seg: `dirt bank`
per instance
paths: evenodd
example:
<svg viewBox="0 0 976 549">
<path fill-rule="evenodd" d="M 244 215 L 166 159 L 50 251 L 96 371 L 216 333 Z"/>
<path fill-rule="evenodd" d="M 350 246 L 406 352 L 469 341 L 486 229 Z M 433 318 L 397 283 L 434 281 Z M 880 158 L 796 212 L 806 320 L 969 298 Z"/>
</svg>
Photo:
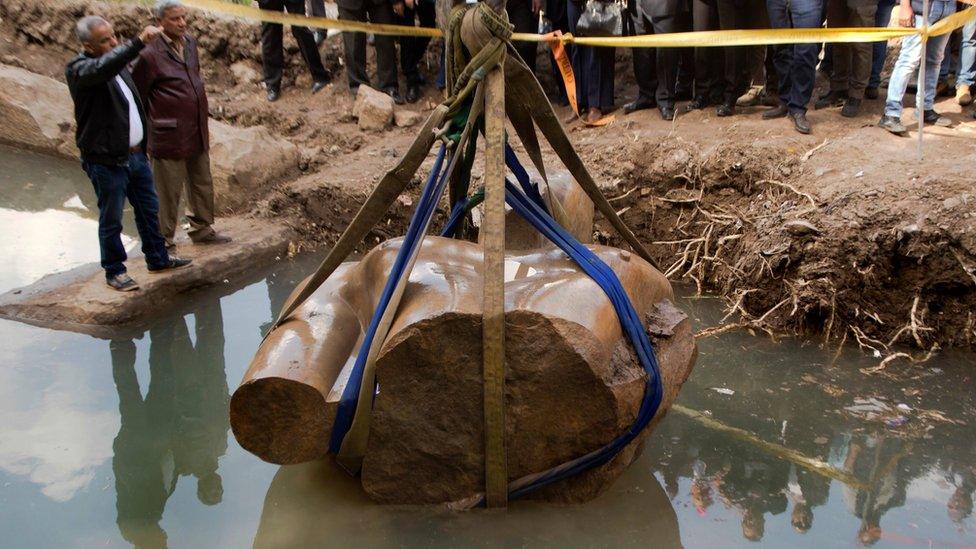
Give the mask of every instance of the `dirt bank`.
<svg viewBox="0 0 976 549">
<path fill-rule="evenodd" d="M 972 347 L 976 341 L 976 226 L 973 165 L 976 123 L 948 99 L 936 106 L 955 120 L 954 128 L 934 128 L 927 133 L 924 164 L 917 163 L 915 140 L 896 138 L 874 127 L 883 101 L 869 101 L 858 119 L 842 119 L 836 110 L 810 111 L 815 135 L 799 136 L 785 120 L 761 121 L 757 107 L 730 118 L 717 118 L 711 110 L 681 114 L 673 124 L 661 121 L 653 110 L 622 117 L 603 129 L 585 129 L 570 123 L 573 139 L 623 215 L 674 280 L 685 280 L 729 299 L 731 321 L 774 331 L 813 334 L 826 339 L 856 341 L 870 351 L 888 355 L 887 347 L 903 344 L 929 351 L 934 345 Z M 323 57 L 336 74 L 336 83 L 314 97 L 307 90 L 308 78 L 295 51 L 287 56 L 285 93 L 279 103 L 267 104 L 254 77 L 243 77 L 242 66 L 260 72 L 257 25 L 195 13 L 191 27 L 202 43 L 213 116 L 235 125 L 263 124 L 302 148 L 304 176 L 272 187 L 247 215 L 275 218 L 297 230 L 304 248 L 332 242 L 381 175 L 394 164 L 413 138 L 414 129 L 394 128 L 382 134 L 362 133 L 348 114 L 353 99 L 345 89 L 335 37 L 323 45 Z M 149 20 L 143 8 L 111 3 L 6 0 L 0 7 L 0 58 L 59 79 L 61 67 L 74 50 L 71 26 L 82 12 L 101 11 L 126 35 Z M 368 239 L 366 246 L 401 233 L 415 197 L 416 185 Z M 634 95 L 626 52 L 619 53 L 617 102 L 621 105 Z M 437 91 L 428 87 L 426 98 L 409 109 L 427 111 L 437 99 Z M 619 244 L 604 225 L 596 234 L 601 241 Z"/>
</svg>

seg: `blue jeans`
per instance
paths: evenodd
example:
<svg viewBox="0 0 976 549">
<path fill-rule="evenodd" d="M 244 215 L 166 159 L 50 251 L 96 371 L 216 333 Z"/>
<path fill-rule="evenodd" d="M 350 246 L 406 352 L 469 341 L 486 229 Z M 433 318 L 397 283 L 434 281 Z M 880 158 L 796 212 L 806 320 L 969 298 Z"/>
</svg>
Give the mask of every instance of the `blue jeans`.
<svg viewBox="0 0 976 549">
<path fill-rule="evenodd" d="M 871 74 L 868 85 L 869 88 L 879 88 L 881 79 L 881 73 L 883 69 L 887 55 L 888 41 L 881 41 L 873 43 L 873 57 Z M 875 22 L 875 27 L 887 27 L 891 20 L 891 15 L 897 4 L 897 0 L 878 0 L 878 8 L 876 13 Z"/>
<path fill-rule="evenodd" d="M 900 117 L 903 109 L 902 101 L 910 79 L 919 67 L 921 56 L 921 39 L 919 35 L 912 35 L 903 39 L 901 51 L 890 78 L 885 113 L 889 116 Z M 924 103 L 921 97 L 916 97 L 920 110 L 932 110 L 934 105 L 939 74 L 949 34 L 929 38 L 925 46 L 926 68 L 924 76 L 925 88 Z M 929 24 L 932 24 L 955 12 L 956 5 L 955 0 L 932 0 L 930 5 Z M 920 28 L 923 23 L 922 15 L 915 14 L 915 28 Z"/>
<path fill-rule="evenodd" d="M 957 86 L 961 86 L 965 85 L 972 86 L 976 77 L 976 21 L 966 24 L 962 29 L 962 39 L 960 51 L 960 64 L 957 77 Z"/>
<path fill-rule="evenodd" d="M 817 58 L 819 51 L 819 44 L 797 44 L 775 46 L 774 65 L 779 77 L 779 97 L 782 104 L 789 108 L 790 112 L 805 112 L 815 84 Z M 823 0 L 767 0 L 767 5 L 771 28 L 819 28 L 823 20 Z"/>
<path fill-rule="evenodd" d="M 123 210 L 126 197 L 132 205 L 144 255 L 148 266 L 154 268 L 166 266 L 170 261 L 159 227 L 158 215 L 159 205 L 148 160 L 144 153 L 130 154 L 126 164 L 118 166 L 83 161 L 82 166 L 92 183 L 96 194 L 99 211 L 99 236 L 101 264 L 108 279 L 126 271 L 124 261 L 128 258 L 121 240 Z"/>
</svg>

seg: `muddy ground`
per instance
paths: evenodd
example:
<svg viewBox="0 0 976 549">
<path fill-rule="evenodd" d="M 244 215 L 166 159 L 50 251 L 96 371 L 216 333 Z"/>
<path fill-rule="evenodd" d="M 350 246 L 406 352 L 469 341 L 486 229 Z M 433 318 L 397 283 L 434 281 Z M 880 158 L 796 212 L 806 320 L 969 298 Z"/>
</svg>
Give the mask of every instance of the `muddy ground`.
<svg viewBox="0 0 976 549">
<path fill-rule="evenodd" d="M 923 161 L 919 162 L 916 139 L 894 137 L 875 127 L 883 100 L 867 101 L 863 114 L 854 120 L 842 119 L 836 109 L 809 112 L 815 134 L 800 136 L 785 120 L 761 121 L 761 107 L 745 109 L 732 118 L 717 118 L 712 110 L 682 113 L 674 123 L 663 122 L 654 110 L 622 116 L 605 128 L 585 128 L 569 122 L 570 135 L 611 199 L 672 280 L 690 281 L 702 292 L 719 293 L 730 301 L 729 324 L 779 333 L 803 333 L 832 343 L 855 342 L 876 355 L 892 357 L 899 346 L 909 346 L 916 361 L 937 346 L 973 347 L 976 342 L 976 182 L 976 122 L 950 99 L 942 98 L 936 107 L 953 119 L 954 127 L 927 130 Z M 345 85 L 337 36 L 322 44 L 323 59 L 336 76 L 335 83 L 313 97 L 307 90 L 310 83 L 288 34 L 285 91 L 279 103 L 267 104 L 260 83 L 240 76 L 241 63 L 260 75 L 258 25 L 195 13 L 191 27 L 200 40 L 213 116 L 236 125 L 262 124 L 303 148 L 302 177 L 270 187 L 244 215 L 277 218 L 302 234 L 302 248 L 329 244 L 342 230 L 379 177 L 397 161 L 415 135 L 411 128 L 393 128 L 379 135 L 361 132 L 350 114 L 353 99 Z M 63 63 L 75 52 L 72 22 L 86 11 L 105 14 L 125 36 L 150 20 L 145 8 L 122 4 L 79 1 L 6 0 L 0 6 L 0 60 L 60 79 Z M 405 196 L 365 243 L 366 247 L 401 233 L 414 200 Z M 635 95 L 627 52 L 618 52 L 618 106 Z M 427 112 L 440 97 L 431 85 L 420 103 L 405 108 Z M 620 244 L 604 222 L 596 235 L 603 242 Z M 433 83 L 437 45 L 428 55 L 428 80 Z M 548 63 L 540 57 L 540 73 L 548 73 Z M 564 107 L 556 109 L 564 119 L 572 114 Z M 913 109 L 906 109 L 906 120 L 913 120 Z"/>
</svg>

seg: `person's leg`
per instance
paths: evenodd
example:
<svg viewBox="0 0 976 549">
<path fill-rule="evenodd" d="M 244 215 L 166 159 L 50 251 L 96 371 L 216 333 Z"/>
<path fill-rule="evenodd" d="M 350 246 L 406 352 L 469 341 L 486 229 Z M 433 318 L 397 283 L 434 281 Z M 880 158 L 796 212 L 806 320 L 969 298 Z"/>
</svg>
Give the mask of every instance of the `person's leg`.
<svg viewBox="0 0 976 549">
<path fill-rule="evenodd" d="M 678 52 L 673 48 L 657 48 L 655 53 L 657 84 L 657 88 L 655 96 L 659 108 L 674 108 L 675 101 L 678 65 Z M 674 32 L 677 22 L 676 17 L 661 17 L 651 19 L 650 23 L 654 34 L 662 34 Z"/>
<path fill-rule="evenodd" d="M 209 153 L 205 151 L 197 156 L 192 157 L 185 162 L 187 173 L 187 192 L 188 218 L 191 228 L 188 236 L 195 241 L 208 237 L 214 233 L 213 225 L 214 221 L 214 194 Z"/>
<path fill-rule="evenodd" d="M 962 33 L 960 49 L 960 63 L 957 81 L 957 86 L 972 86 L 976 80 L 976 21 L 971 21 L 962 28 Z"/>
<path fill-rule="evenodd" d="M 142 243 L 142 248 L 147 264 L 150 268 L 159 268 L 169 265 L 170 259 L 165 246 L 165 241 L 160 232 L 158 221 L 159 203 L 155 190 L 151 172 L 147 158 L 144 153 L 129 154 L 129 162 L 126 170 L 128 177 L 128 184 L 126 190 L 126 194 L 133 209 L 137 227 Z"/>
<path fill-rule="evenodd" d="M 568 31 L 565 6 L 566 0 L 547 0 L 546 5 L 546 12 L 549 18 L 553 31 L 558 30 L 564 33 Z M 557 103 L 561 105 L 568 105 L 568 98 L 566 94 L 565 84 L 557 63 L 551 51 L 547 51 L 547 56 L 549 60 L 551 73 L 553 79 L 556 83 L 557 93 Z M 549 50 L 548 44 L 545 48 Z"/>
<path fill-rule="evenodd" d="M 396 46 L 394 37 L 390 36 L 374 35 L 374 45 L 376 56 L 378 84 L 383 91 L 399 89 L 398 82 L 396 60 Z M 385 0 L 363 0 L 371 2 L 369 8 L 369 18 L 371 23 L 380 24 L 393 24 L 395 16 L 390 2 Z"/>
<path fill-rule="evenodd" d="M 827 74 L 830 74 L 830 92 L 837 94 L 847 94 L 850 84 L 852 68 L 853 51 L 850 44 L 839 43 L 833 44 L 832 53 L 832 70 Z M 840 28 L 852 26 L 851 9 L 848 5 L 848 0 L 827 0 L 827 28 Z"/>
<path fill-rule="evenodd" d="M 187 165 L 187 161 L 180 159 L 170 159 L 152 158 L 152 170 L 157 194 L 159 201 L 159 223 L 160 231 L 169 246 L 173 245 L 180 214 L 179 205 L 184 185 L 189 186 Z"/>
<path fill-rule="evenodd" d="M 84 162 L 82 167 L 91 181 L 96 194 L 99 213 L 98 232 L 101 266 L 105 270 L 106 278 L 111 278 L 126 271 L 124 261 L 128 258 L 121 240 L 123 210 L 126 193 L 126 175 L 124 167 L 104 165 Z"/>
<path fill-rule="evenodd" d="M 511 0 L 506 3 L 506 10 L 509 18 L 509 22 L 514 26 L 514 32 L 525 33 L 536 33 L 538 29 L 537 22 L 531 11 L 531 0 Z M 516 41 L 514 44 L 516 50 L 531 71 L 535 74 L 538 44 L 534 42 Z"/>
<path fill-rule="evenodd" d="M 314 82 L 325 82 L 331 80 L 331 75 L 325 68 L 323 64 L 312 33 L 307 27 L 291 25 L 291 32 L 298 45 L 302 56 L 310 72 Z M 303 0 L 285 0 L 285 7 L 288 13 L 305 15 L 305 6 Z"/>
<path fill-rule="evenodd" d="M 745 67 L 749 50 L 744 47 L 726 47 L 722 53 L 721 71 L 717 76 L 724 81 L 720 86 L 722 93 L 721 103 L 730 108 L 734 107 L 737 99 L 747 91 L 750 85 L 748 71 Z M 733 30 L 746 28 L 746 23 L 748 16 L 738 2 L 731 0 L 718 0 L 718 21 L 720 30 Z"/>
<path fill-rule="evenodd" d="M 773 46 L 773 63 L 778 81 L 778 93 L 781 106 L 786 106 L 789 102 L 790 98 L 792 81 L 790 76 L 791 68 L 793 64 L 794 46 L 787 44 Z M 787 0 L 767 0 L 767 7 L 771 28 L 775 29 L 791 27 Z"/>
<path fill-rule="evenodd" d="M 261 39 L 262 61 L 265 85 L 268 90 L 279 90 L 281 84 L 283 65 L 282 37 L 283 33 L 282 25 L 278 24 L 263 22 L 261 26 Z M 284 11 L 283 0 L 258 0 L 259 9 L 274 11 Z"/>
<path fill-rule="evenodd" d="M 883 69 L 887 55 L 888 41 L 880 41 L 873 43 L 872 51 L 872 62 L 871 75 L 868 84 L 868 88 L 879 88 L 881 80 L 881 73 Z M 895 6 L 892 0 L 878 0 L 874 26 L 879 27 L 887 27 L 891 21 L 891 15 Z"/>
<path fill-rule="evenodd" d="M 420 82 L 419 67 L 419 63 L 422 52 L 418 52 L 418 37 L 401 36 L 397 38 L 399 46 L 400 69 L 406 80 L 408 87 L 413 86 L 418 86 Z M 395 23 L 404 26 L 415 26 L 416 12 L 405 4 L 403 10 L 403 15 L 399 16 L 395 15 Z"/>
<path fill-rule="evenodd" d="M 656 91 L 658 84 L 656 77 L 656 59 L 655 48 L 633 48 L 632 53 L 633 70 L 638 87 L 638 96 L 635 103 L 641 102 L 653 105 L 655 101 Z M 647 34 L 652 32 L 650 23 L 638 9 L 633 19 L 636 34 Z M 574 1 L 570 0 L 566 5 L 572 5 Z"/>
<path fill-rule="evenodd" d="M 817 44 L 795 44 L 793 48 L 793 60 L 790 70 L 790 80 L 789 108 L 792 113 L 805 112 L 813 91 L 815 82 L 818 48 Z M 822 20 L 822 0 L 792 0 L 790 8 L 791 21 L 794 28 L 819 28 Z"/>
<path fill-rule="evenodd" d="M 721 70 L 723 66 L 716 63 L 724 53 L 724 48 L 707 48 L 699 47 L 694 50 L 695 69 L 694 74 L 694 90 L 693 99 L 688 108 L 702 108 L 719 99 L 724 91 L 724 80 Z M 692 0 L 692 10 L 693 30 L 697 32 L 718 30 L 718 9 L 716 5 L 716 0 Z"/>
<path fill-rule="evenodd" d="M 924 101 L 917 101 L 925 111 L 933 110 L 937 91 L 937 87 L 947 45 L 950 38 L 950 34 L 930 37 L 926 46 L 925 94 Z M 933 24 L 955 12 L 956 2 L 940 2 L 936 1 L 930 8 L 929 25 Z"/>
<path fill-rule="evenodd" d="M 900 52 L 893 69 L 889 81 L 885 111 L 885 115 L 900 118 L 903 110 L 903 99 L 911 78 L 919 67 L 921 51 L 921 40 L 919 35 L 909 35 L 902 40 Z M 915 18 L 920 21 L 919 17 Z"/>
<path fill-rule="evenodd" d="M 850 82 L 848 96 L 855 99 L 863 99 L 867 85 L 871 75 L 873 47 L 870 43 L 849 44 L 851 52 L 851 61 Z M 873 25 L 877 10 L 877 6 L 874 0 L 853 0 L 850 14 L 853 18 L 849 20 L 854 27 L 869 27 Z"/>
<path fill-rule="evenodd" d="M 370 86 L 370 82 L 366 68 L 366 58 L 367 38 L 365 33 L 359 32 L 343 32 L 343 52 L 348 85 L 352 90 L 362 85 Z M 345 20 L 366 22 L 366 12 L 364 8 L 350 9 L 346 7 L 340 2 L 338 6 L 338 15 L 340 20 Z"/>
<path fill-rule="evenodd" d="M 596 105 L 604 115 L 614 109 L 615 48 L 605 47 L 601 48 L 593 48 L 594 52 L 594 67 L 595 71 L 594 86 L 596 94 L 590 105 Z"/>
</svg>

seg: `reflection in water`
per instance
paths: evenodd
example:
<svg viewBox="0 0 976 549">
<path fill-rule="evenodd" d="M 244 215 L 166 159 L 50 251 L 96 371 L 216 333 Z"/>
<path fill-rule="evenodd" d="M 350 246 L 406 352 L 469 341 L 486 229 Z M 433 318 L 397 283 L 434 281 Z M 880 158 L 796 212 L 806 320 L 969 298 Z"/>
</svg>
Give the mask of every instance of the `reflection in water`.
<svg viewBox="0 0 976 549">
<path fill-rule="evenodd" d="M 357 479 L 349 477 L 330 461 L 281 467 L 268 489 L 254 547 L 385 546 L 429 546 L 438 547 L 491 546 L 648 546 L 665 548 L 682 547 L 677 517 L 667 495 L 656 478 L 642 467 L 632 467 L 605 493 L 587 505 L 552 505 L 534 502 L 515 502 L 507 512 L 453 512 L 440 508 L 395 507 L 374 504 L 366 496 Z"/>
<path fill-rule="evenodd" d="M 194 476 L 197 481 L 197 498 L 205 505 L 215 505 L 221 502 L 223 493 L 222 480 L 218 472 L 218 459 L 227 451 L 228 409 L 229 397 L 223 357 L 224 345 L 223 323 L 219 301 L 215 298 L 194 311 L 196 342 L 194 347 L 184 317 L 150 328 L 150 380 L 146 397 L 142 397 L 135 369 L 136 347 L 132 340 L 111 341 L 113 376 L 118 390 L 121 427 L 114 443 L 115 455 L 112 463 L 116 481 L 118 527 L 124 539 L 139 547 L 166 546 L 166 534 L 159 525 L 167 502 L 181 476 Z"/>
</svg>

